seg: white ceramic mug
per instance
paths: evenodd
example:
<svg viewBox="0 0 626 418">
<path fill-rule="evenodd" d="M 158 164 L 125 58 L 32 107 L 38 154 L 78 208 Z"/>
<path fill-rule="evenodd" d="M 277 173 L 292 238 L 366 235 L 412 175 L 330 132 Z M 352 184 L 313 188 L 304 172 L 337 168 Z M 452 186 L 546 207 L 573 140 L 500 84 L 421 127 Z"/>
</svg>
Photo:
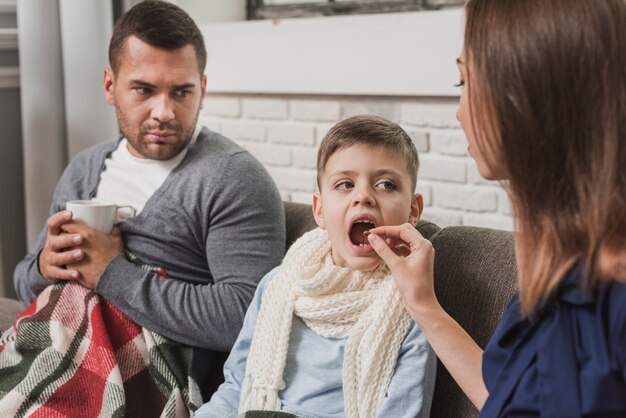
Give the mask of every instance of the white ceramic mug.
<svg viewBox="0 0 626 418">
<path fill-rule="evenodd" d="M 122 220 L 126 218 L 134 216 L 135 210 L 130 206 L 120 206 L 94 200 L 74 200 L 66 202 L 66 209 L 72 212 L 74 221 L 80 221 L 97 230 L 106 234 L 110 234 L 114 226 L 117 222 L 118 216 L 120 209 L 128 209 L 130 214 L 126 216 Z"/>
</svg>

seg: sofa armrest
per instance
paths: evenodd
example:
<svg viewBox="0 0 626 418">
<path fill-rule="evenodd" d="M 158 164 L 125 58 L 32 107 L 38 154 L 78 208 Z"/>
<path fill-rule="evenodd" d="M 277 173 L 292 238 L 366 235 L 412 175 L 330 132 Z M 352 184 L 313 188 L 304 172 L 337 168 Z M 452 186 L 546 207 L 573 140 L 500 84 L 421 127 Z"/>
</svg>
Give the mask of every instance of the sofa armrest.
<svg viewBox="0 0 626 418">
<path fill-rule="evenodd" d="M 505 309 L 516 288 L 517 278 L 516 261 L 514 247 L 514 236 L 512 232 L 465 226 L 445 227 L 431 238 L 435 251 L 435 288 L 438 299 L 442 306 L 472 337 L 480 346 L 484 348 L 502 317 Z M 431 418 L 440 418 L 473 417 L 477 416 L 477 411 L 455 382 L 442 364 L 438 363 L 436 388 L 431 413 Z"/>
<path fill-rule="evenodd" d="M 0 297 L 0 333 L 5 330 L 9 328 L 13 323 L 16 318 L 24 309 L 24 308 L 20 302 L 16 300 Z"/>
</svg>

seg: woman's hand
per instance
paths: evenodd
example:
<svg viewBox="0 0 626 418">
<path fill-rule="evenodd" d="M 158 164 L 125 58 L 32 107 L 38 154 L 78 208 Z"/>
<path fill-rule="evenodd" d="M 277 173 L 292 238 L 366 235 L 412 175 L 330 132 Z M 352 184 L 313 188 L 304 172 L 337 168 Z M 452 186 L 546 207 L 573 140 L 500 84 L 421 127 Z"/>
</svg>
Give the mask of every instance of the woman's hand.
<svg viewBox="0 0 626 418">
<path fill-rule="evenodd" d="M 431 243 L 422 237 L 413 225 L 407 223 L 399 226 L 385 226 L 371 229 L 368 239 L 374 249 L 390 268 L 408 311 L 424 332 L 430 344 L 440 360 L 476 407 L 481 410 L 488 395 L 481 373 L 482 357 L 482 350 L 454 319 L 447 314 L 439 304 L 434 291 L 434 260 L 435 252 Z"/>
<path fill-rule="evenodd" d="M 408 223 L 397 226 L 382 226 L 369 230 L 368 239 L 373 248 L 389 267 L 393 275 L 399 290 L 409 311 L 417 321 L 420 317 L 420 311 L 438 306 L 434 290 L 434 261 L 435 251 L 430 241 L 426 239 L 417 231 L 413 225 Z"/>
</svg>

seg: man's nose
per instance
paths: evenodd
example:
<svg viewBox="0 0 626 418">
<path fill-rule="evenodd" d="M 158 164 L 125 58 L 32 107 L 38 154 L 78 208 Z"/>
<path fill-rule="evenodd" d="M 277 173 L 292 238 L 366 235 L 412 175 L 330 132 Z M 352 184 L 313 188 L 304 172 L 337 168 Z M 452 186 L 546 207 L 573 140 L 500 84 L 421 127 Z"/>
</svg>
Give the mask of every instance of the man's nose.
<svg viewBox="0 0 626 418">
<path fill-rule="evenodd" d="M 155 100 L 152 109 L 151 117 L 159 122 L 163 123 L 168 122 L 174 119 L 175 115 L 174 114 L 173 104 L 171 100 L 167 94 L 162 94 L 155 97 Z"/>
<path fill-rule="evenodd" d="M 353 200 L 352 202 L 353 206 L 361 205 L 370 206 L 376 206 L 376 201 L 374 197 L 373 192 L 369 187 L 361 187 L 356 189 L 355 190 Z"/>
</svg>

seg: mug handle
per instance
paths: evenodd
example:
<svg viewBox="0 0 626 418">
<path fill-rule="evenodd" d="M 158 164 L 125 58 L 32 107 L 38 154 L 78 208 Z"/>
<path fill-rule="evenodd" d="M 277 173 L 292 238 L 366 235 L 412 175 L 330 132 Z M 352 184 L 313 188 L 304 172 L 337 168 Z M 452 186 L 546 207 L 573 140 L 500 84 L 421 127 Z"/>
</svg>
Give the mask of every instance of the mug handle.
<svg viewBox="0 0 626 418">
<path fill-rule="evenodd" d="M 120 206 L 116 205 L 115 204 L 116 212 L 116 224 L 123 222 L 128 219 L 135 216 L 136 212 L 135 208 L 129 205 Z M 117 221 L 118 214 L 120 209 L 129 209 L 130 211 L 130 215 L 119 221 Z"/>
</svg>

